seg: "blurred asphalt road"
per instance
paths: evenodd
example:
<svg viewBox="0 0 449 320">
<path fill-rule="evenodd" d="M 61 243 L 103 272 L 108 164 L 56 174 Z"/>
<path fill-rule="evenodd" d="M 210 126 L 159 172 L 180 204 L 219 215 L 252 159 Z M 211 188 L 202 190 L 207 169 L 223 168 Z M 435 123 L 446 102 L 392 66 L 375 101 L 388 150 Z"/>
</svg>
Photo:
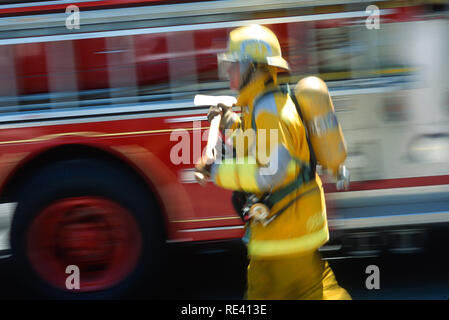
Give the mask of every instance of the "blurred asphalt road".
<svg viewBox="0 0 449 320">
<path fill-rule="evenodd" d="M 449 299 L 449 283 L 447 239 L 447 232 L 442 237 L 439 235 L 429 249 L 419 254 L 385 256 L 368 258 L 349 258 L 329 260 L 332 267 L 340 284 L 347 289 L 354 299 Z M 141 299 L 234 299 L 242 299 L 246 284 L 246 267 L 247 261 L 245 248 L 240 242 L 236 241 L 218 246 L 203 246 L 201 250 L 181 246 L 170 249 L 168 266 L 166 270 L 166 280 L 163 285 L 154 295 L 149 294 L 153 288 L 145 288 L 131 297 Z M 0 299 L 9 299 L 40 298 L 31 296 L 24 292 L 17 291 L 13 276 L 14 272 L 10 259 L 0 260 Z M 367 265 L 377 265 L 380 270 L 380 290 L 368 290 L 365 286 L 365 281 L 368 276 L 365 272 Z"/>
<path fill-rule="evenodd" d="M 353 299 L 369 300 L 374 299 L 439 299 L 449 300 L 449 251 L 446 243 L 437 243 L 426 250 L 418 254 L 386 255 L 368 258 L 354 258 L 332 259 L 328 260 L 335 274 L 340 285 L 347 289 Z M 228 252 L 209 254 L 197 254 L 192 257 L 187 251 L 176 255 L 176 262 L 171 265 L 169 272 L 170 281 L 159 297 L 165 299 L 242 299 L 246 284 L 246 250 L 242 245 L 234 244 Z M 370 265 L 375 265 L 379 267 L 380 273 L 380 289 L 367 290 L 365 283 L 367 276 L 366 269 Z M 438 236 L 438 241 L 446 241 L 447 237 Z"/>
</svg>

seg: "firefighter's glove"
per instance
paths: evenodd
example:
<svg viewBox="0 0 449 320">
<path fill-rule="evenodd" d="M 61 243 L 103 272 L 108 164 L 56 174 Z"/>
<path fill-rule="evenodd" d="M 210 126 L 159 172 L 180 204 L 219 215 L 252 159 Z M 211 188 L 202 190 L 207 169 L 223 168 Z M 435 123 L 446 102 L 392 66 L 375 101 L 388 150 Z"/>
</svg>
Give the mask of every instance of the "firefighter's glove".
<svg viewBox="0 0 449 320">
<path fill-rule="evenodd" d="M 204 155 L 198 162 L 195 166 L 195 178 L 198 183 L 203 186 L 206 184 L 211 175 L 211 172 L 213 161 L 207 161 L 207 157 Z"/>
<path fill-rule="evenodd" d="M 218 115 L 221 115 L 221 119 L 219 128 L 222 130 L 228 129 L 234 122 L 238 121 L 239 117 L 236 113 L 232 111 L 232 106 L 228 106 L 224 104 L 220 103 L 216 106 L 211 106 L 209 109 L 207 116 L 209 122 L 211 122 L 214 117 Z"/>
</svg>

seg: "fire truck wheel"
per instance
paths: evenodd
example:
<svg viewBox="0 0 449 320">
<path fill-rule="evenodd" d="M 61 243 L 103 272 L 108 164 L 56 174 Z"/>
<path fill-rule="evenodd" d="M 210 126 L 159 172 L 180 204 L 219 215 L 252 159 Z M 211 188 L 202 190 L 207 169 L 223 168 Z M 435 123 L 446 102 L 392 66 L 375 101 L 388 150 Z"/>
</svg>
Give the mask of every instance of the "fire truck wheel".
<svg viewBox="0 0 449 320">
<path fill-rule="evenodd" d="M 56 162 L 42 168 L 24 184 L 18 197 L 18 202 L 11 229 L 11 243 L 13 258 L 17 266 L 22 283 L 27 289 L 46 297 L 73 298 L 120 297 L 135 291 L 142 283 L 147 288 L 154 288 L 162 262 L 164 239 L 162 218 L 146 189 L 141 182 L 124 169 L 114 164 L 89 159 Z"/>
</svg>

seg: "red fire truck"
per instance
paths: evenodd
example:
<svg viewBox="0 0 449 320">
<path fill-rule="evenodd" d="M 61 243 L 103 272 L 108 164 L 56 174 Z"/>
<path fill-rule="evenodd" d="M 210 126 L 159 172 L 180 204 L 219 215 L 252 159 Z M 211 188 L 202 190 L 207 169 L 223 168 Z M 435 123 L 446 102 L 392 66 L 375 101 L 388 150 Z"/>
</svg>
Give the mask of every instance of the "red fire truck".
<svg viewBox="0 0 449 320">
<path fill-rule="evenodd" d="M 7 231 L 2 248 L 11 253 L 22 278 L 40 291 L 66 292 L 67 266 L 78 266 L 81 273 L 80 289 L 71 292 L 114 292 L 135 282 L 146 274 L 150 282 L 166 243 L 240 238 L 245 228 L 231 206 L 229 193 L 210 184 L 204 188 L 195 183 L 193 177 L 195 138 L 207 129 L 207 107 L 193 106 L 194 94 L 229 95 L 228 84 L 217 79 L 216 54 L 225 50 L 228 32 L 236 27 L 254 23 L 266 25 L 276 33 L 293 71 L 283 81 L 293 83 L 305 75 L 315 74 L 327 81 L 348 143 L 348 164 L 353 180 L 350 191 L 337 193 L 331 182 L 325 185 L 329 202 L 329 224 L 333 232 L 349 235 L 344 245 L 355 253 L 372 254 L 385 239 L 372 230 L 388 227 L 392 238 L 419 233 L 423 224 L 448 222 L 449 167 L 447 159 L 449 72 L 438 72 L 448 67 L 447 14 L 424 5 L 405 6 L 392 2 L 377 1 L 380 28 L 367 28 L 367 2 L 336 1 L 222 1 L 92 0 L 72 2 L 79 11 L 79 28 L 68 27 L 67 21 L 77 10 L 66 12 L 66 1 L 13 2 L 0 5 L 0 189 L 3 212 L 0 219 Z M 182 130 L 189 133 L 192 154 L 187 162 L 174 163 L 170 157 L 173 146 L 178 143 L 173 134 Z M 430 52 L 431 59 L 421 56 Z M 416 44 L 418 38 L 426 47 Z"/>
</svg>

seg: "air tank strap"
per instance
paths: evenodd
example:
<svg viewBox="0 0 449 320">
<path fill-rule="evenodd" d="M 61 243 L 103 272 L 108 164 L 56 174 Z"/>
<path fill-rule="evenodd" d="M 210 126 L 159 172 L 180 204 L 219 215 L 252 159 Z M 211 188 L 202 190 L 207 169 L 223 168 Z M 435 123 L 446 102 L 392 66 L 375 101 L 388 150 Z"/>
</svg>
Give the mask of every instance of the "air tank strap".
<svg viewBox="0 0 449 320">
<path fill-rule="evenodd" d="M 310 156 L 310 163 L 306 163 L 296 158 L 293 159 L 300 165 L 300 171 L 297 177 L 288 185 L 272 193 L 265 197 L 265 202 L 270 209 L 277 203 L 290 194 L 315 178 L 316 166 L 316 162 L 314 153 L 308 137 L 307 129 L 306 134 Z M 255 108 L 258 101 L 268 94 L 272 93 L 281 92 L 290 96 L 295 104 L 296 108 L 301 119 L 303 122 L 302 114 L 295 96 L 291 92 L 287 83 L 281 87 L 278 86 L 266 91 L 255 98 L 253 105 L 252 120 L 252 128 L 257 131 L 255 116 Z M 280 210 L 286 210 L 292 203 Z"/>
</svg>

